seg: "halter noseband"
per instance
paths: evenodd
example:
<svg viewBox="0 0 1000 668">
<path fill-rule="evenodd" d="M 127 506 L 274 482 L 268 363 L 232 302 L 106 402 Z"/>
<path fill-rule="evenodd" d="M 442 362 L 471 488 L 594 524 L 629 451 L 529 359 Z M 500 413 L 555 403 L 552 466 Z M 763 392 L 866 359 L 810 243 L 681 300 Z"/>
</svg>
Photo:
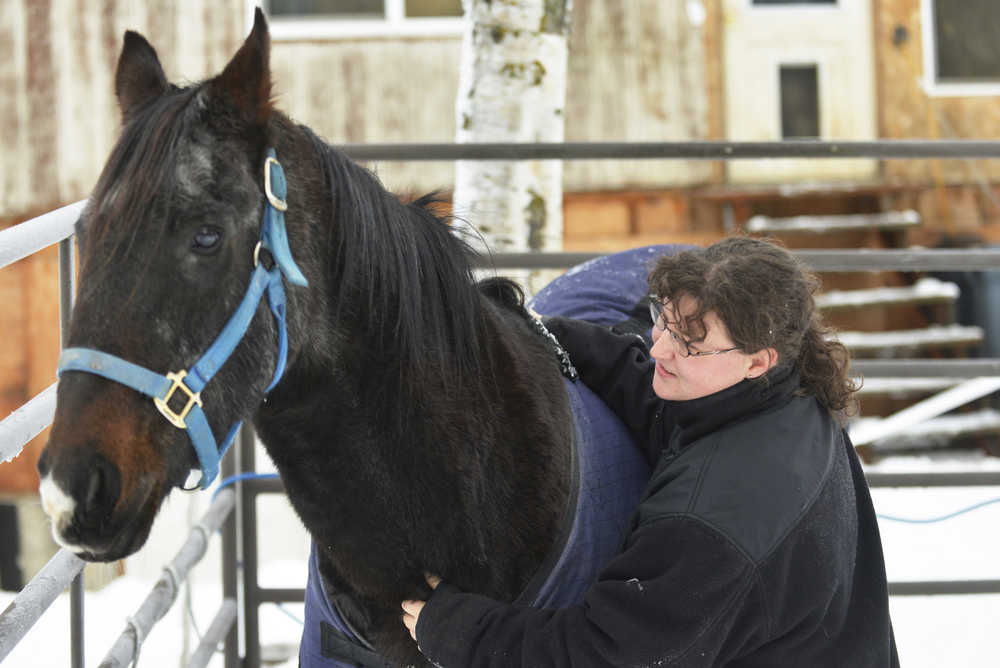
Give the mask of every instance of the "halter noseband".
<svg viewBox="0 0 1000 668">
<path fill-rule="evenodd" d="M 198 459 L 202 474 L 198 487 L 207 488 L 217 475 L 220 461 L 243 422 L 232 425 L 220 449 L 217 444 L 204 412 L 200 392 L 229 358 L 246 333 L 265 292 L 278 327 L 278 360 L 273 378 L 265 392 L 269 392 L 283 376 L 287 358 L 286 303 L 282 274 L 293 284 L 307 286 L 308 282 L 295 263 L 290 252 L 284 220 L 287 186 L 283 171 L 273 148 L 268 150 L 265 165 L 265 193 L 267 197 L 261 227 L 261 237 L 254 252 L 254 270 L 245 296 L 217 338 L 199 360 L 190 369 L 172 372 L 162 375 L 113 355 L 89 348 L 67 348 L 62 352 L 58 367 L 58 375 L 68 371 L 88 372 L 118 382 L 152 398 L 155 406 L 172 425 L 187 431 Z M 275 262 L 269 271 L 258 260 L 261 247 L 270 252 Z M 178 412 L 169 405 L 179 391 L 185 404 Z"/>
</svg>

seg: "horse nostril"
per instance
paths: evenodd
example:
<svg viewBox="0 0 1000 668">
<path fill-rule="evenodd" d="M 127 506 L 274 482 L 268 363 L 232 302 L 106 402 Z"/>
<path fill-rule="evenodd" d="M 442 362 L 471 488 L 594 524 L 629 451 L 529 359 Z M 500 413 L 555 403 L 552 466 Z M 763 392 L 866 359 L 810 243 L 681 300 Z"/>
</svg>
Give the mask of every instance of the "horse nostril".
<svg viewBox="0 0 1000 668">
<path fill-rule="evenodd" d="M 50 459 L 49 448 L 44 448 L 37 463 L 37 467 L 40 477 L 43 478 L 47 475 L 50 469 Z"/>
<path fill-rule="evenodd" d="M 120 495 L 120 477 L 116 467 L 103 457 L 97 457 L 87 477 L 83 500 L 85 516 L 93 520 L 100 520 L 110 514 Z"/>
</svg>

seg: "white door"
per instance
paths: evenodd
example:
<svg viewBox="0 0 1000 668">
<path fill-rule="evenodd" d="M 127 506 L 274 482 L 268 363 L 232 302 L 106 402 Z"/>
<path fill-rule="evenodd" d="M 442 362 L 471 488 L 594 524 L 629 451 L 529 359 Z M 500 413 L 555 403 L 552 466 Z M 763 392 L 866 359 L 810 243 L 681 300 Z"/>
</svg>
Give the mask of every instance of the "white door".
<svg viewBox="0 0 1000 668">
<path fill-rule="evenodd" d="M 873 140 L 876 136 L 875 75 L 871 0 L 724 0 L 725 103 L 727 138 L 732 141 L 821 140 Z M 774 160 L 729 161 L 727 168 L 730 182 L 745 183 L 868 179 L 875 175 L 877 161 L 865 159 L 786 159 Z"/>
</svg>

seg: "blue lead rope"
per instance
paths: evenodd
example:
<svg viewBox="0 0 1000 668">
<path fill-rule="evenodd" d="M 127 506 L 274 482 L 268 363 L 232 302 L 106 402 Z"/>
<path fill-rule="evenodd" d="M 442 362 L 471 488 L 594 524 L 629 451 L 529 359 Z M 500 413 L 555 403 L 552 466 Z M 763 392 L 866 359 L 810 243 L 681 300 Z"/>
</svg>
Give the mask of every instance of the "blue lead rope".
<svg viewBox="0 0 1000 668">
<path fill-rule="evenodd" d="M 243 422 L 239 421 L 231 427 L 220 448 L 217 444 L 203 409 L 200 393 L 230 357 L 247 332 L 265 292 L 278 327 L 278 359 L 273 378 L 265 392 L 269 392 L 283 376 L 287 360 L 286 298 L 281 275 L 293 283 L 304 286 L 309 284 L 291 256 L 284 221 L 286 182 L 281 166 L 277 161 L 274 149 L 269 149 L 265 166 L 265 192 L 267 199 L 262 220 L 260 247 L 269 251 L 276 262 L 270 271 L 255 260 L 255 267 L 246 294 L 220 334 L 204 354 L 189 370 L 163 375 L 113 355 L 89 348 L 69 348 L 63 351 L 58 366 L 59 375 L 67 371 L 87 372 L 118 382 L 152 398 L 157 408 L 172 425 L 187 430 L 202 473 L 199 488 L 206 489 L 218 475 L 219 463 Z M 169 404 L 179 390 L 186 399 L 184 408 L 177 412 Z"/>
</svg>

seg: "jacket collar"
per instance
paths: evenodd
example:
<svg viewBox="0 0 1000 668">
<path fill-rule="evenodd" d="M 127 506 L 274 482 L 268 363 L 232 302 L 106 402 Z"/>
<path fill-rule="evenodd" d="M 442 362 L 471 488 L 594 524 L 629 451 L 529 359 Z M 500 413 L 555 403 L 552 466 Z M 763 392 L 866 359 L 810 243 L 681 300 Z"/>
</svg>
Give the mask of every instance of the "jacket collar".
<svg viewBox="0 0 1000 668">
<path fill-rule="evenodd" d="M 664 400 L 663 410 L 673 419 L 676 427 L 668 449 L 681 450 L 693 442 L 727 424 L 740 421 L 754 415 L 785 405 L 799 390 L 800 382 L 798 370 L 793 366 L 776 368 L 759 379 L 746 379 L 734 385 L 707 396 L 685 401 Z"/>
</svg>

